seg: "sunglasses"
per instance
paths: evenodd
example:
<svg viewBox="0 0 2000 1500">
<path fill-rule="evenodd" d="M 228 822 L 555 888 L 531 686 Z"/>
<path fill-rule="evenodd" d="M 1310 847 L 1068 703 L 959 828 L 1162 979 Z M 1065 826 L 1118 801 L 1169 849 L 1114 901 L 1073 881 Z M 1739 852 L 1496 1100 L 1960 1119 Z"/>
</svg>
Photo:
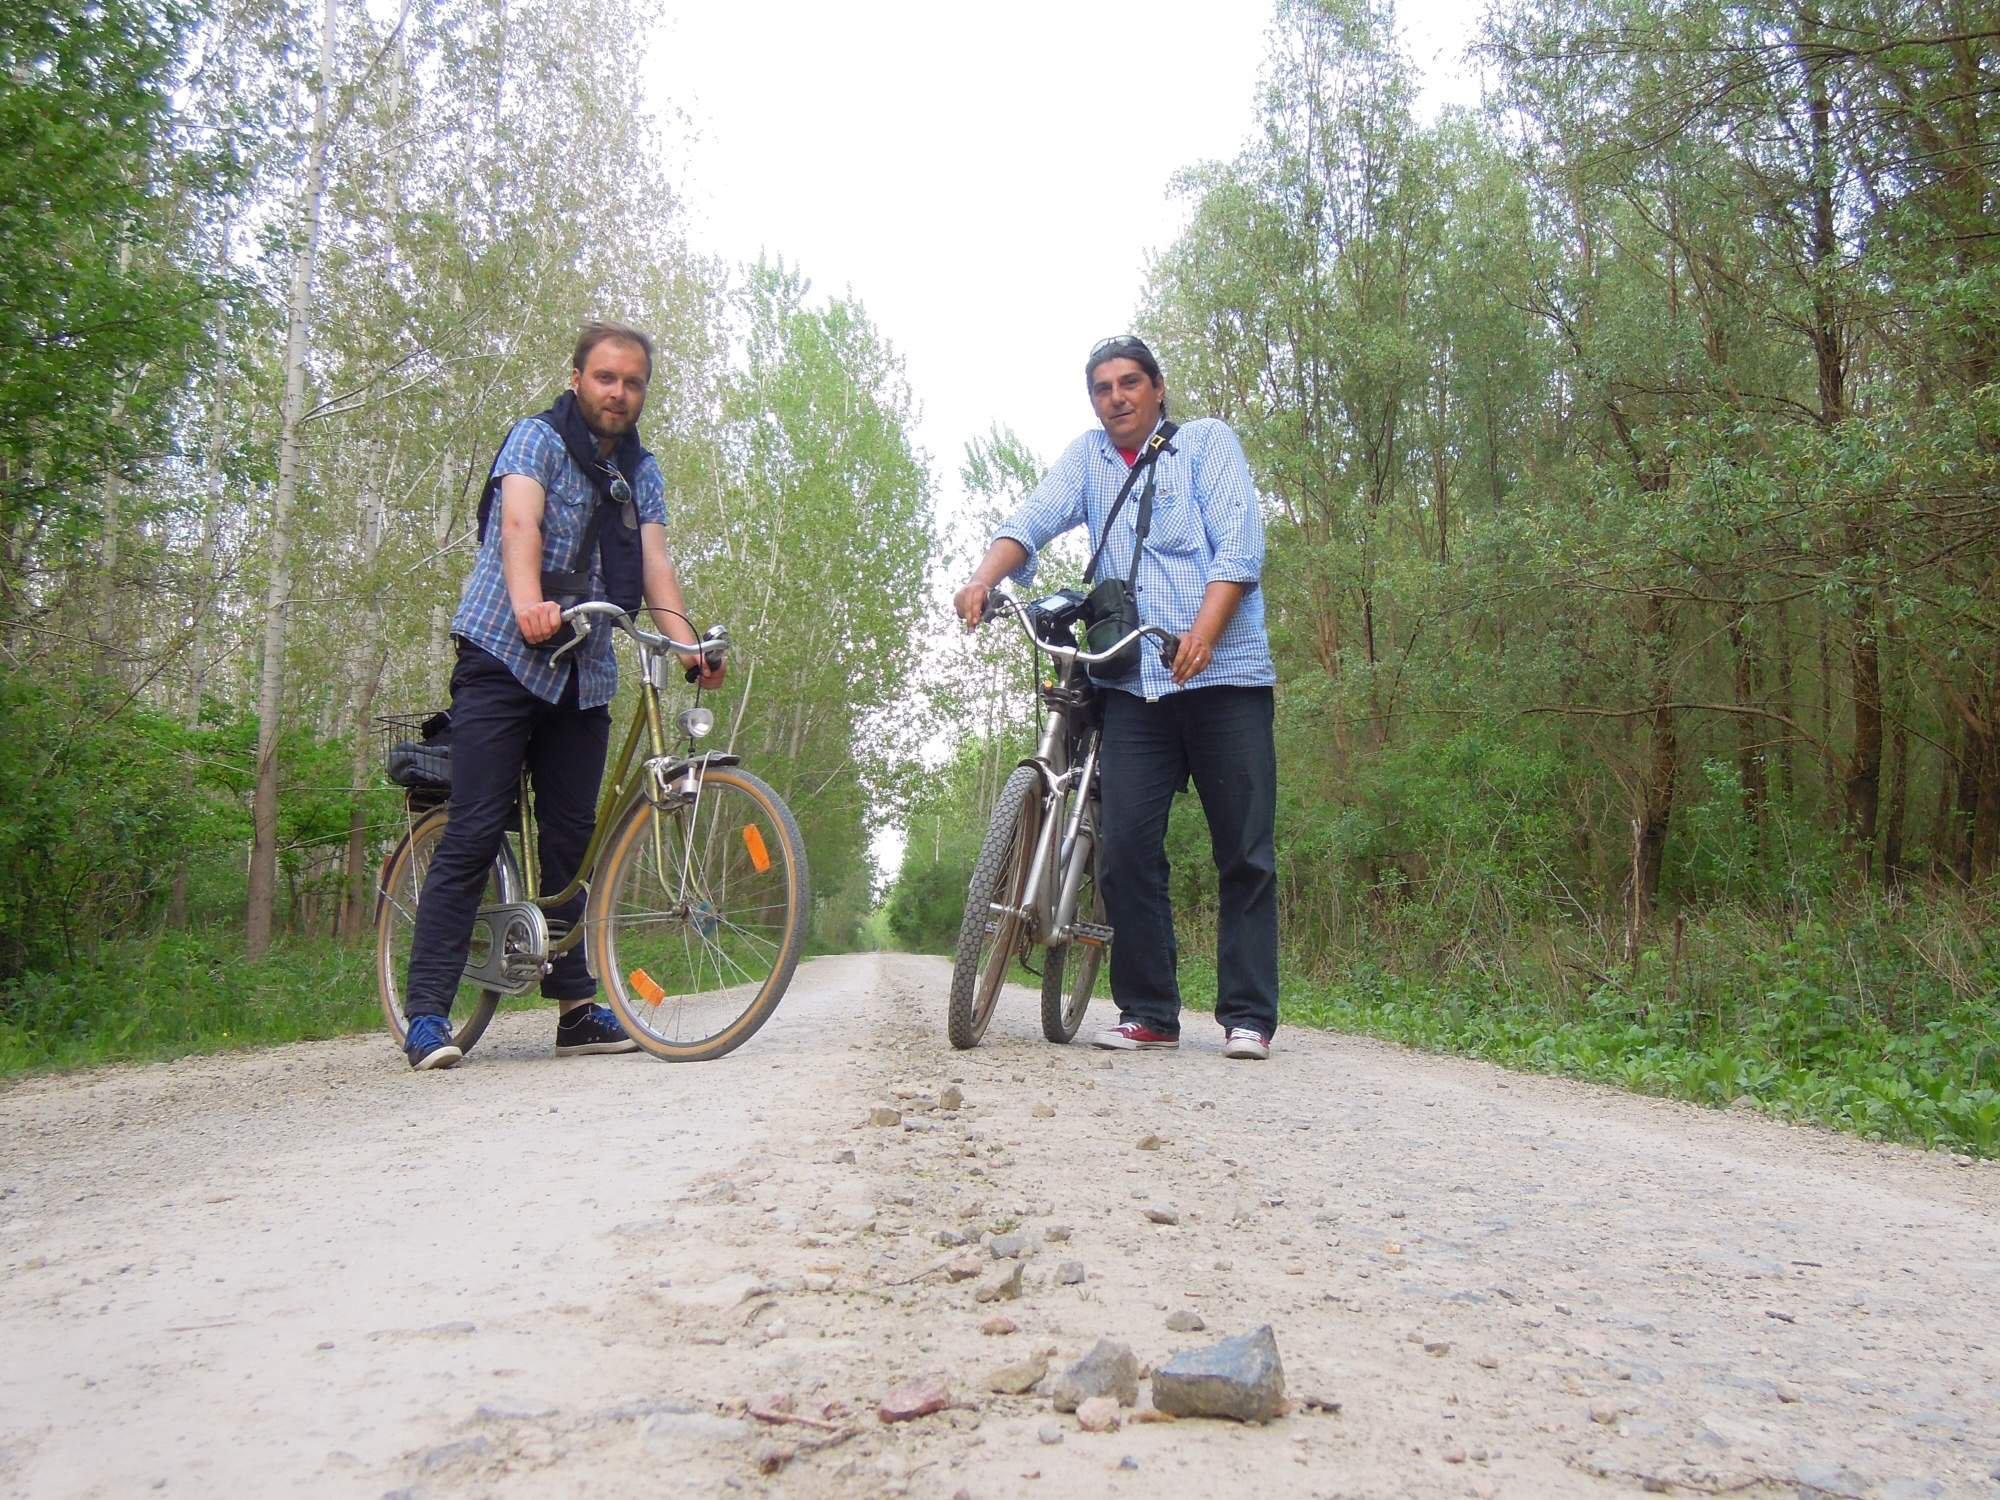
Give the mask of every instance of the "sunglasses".
<svg viewBox="0 0 2000 1500">
<path fill-rule="evenodd" d="M 630 503 L 632 499 L 632 491 L 628 482 L 622 473 L 612 463 L 602 462 L 599 467 L 608 477 L 608 492 L 612 500 L 621 505 Z"/>
<path fill-rule="evenodd" d="M 1092 363 L 1124 353 L 1136 353 L 1144 355 L 1149 361 L 1154 358 L 1148 346 L 1135 335 L 1131 333 L 1104 338 L 1093 346 L 1088 357 Z"/>
</svg>

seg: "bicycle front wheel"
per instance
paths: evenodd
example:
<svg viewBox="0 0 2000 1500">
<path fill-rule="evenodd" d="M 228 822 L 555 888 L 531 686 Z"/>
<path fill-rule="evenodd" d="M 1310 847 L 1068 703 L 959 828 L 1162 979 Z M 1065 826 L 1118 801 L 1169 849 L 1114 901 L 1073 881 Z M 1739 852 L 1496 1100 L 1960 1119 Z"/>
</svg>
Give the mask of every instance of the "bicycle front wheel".
<svg viewBox="0 0 2000 1500">
<path fill-rule="evenodd" d="M 1020 913 L 1030 894 L 1031 863 L 1040 827 L 1042 779 L 1032 765 L 1016 768 L 1000 792 L 969 884 L 966 905 L 956 946 L 948 1013 L 948 1036 L 953 1047 L 966 1050 L 978 1044 L 988 1025 L 1026 923 Z"/>
<path fill-rule="evenodd" d="M 598 867 L 588 922 L 593 967 L 619 1020 L 644 1050 L 669 1061 L 698 1061 L 721 1057 L 746 1041 L 768 1020 L 786 991 L 803 947 L 809 880 L 802 840 L 789 808 L 765 782 L 735 767 L 711 767 L 702 773 L 699 794 L 687 803 L 658 808 L 644 796 L 632 803 L 611 835 Z"/>
<path fill-rule="evenodd" d="M 376 915 L 378 992 L 387 1027 L 399 1048 L 406 1042 L 405 990 L 417 908 L 431 862 L 443 838 L 449 810 L 441 806 L 417 821 L 386 862 L 379 879 Z M 500 1005 L 500 992 L 461 982 L 452 1005 L 455 1045 L 468 1052 L 483 1034 Z M 481 904 L 518 901 L 521 879 L 510 852 L 504 847 L 491 869 Z"/>
</svg>

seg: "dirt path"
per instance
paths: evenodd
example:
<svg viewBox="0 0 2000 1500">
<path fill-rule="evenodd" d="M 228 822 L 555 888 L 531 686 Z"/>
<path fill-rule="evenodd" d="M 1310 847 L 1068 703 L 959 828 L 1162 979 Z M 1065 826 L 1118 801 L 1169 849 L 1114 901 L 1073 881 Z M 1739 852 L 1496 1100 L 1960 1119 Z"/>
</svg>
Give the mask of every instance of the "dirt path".
<svg viewBox="0 0 2000 1500">
<path fill-rule="evenodd" d="M 768 1030 L 724 1063 L 671 1069 L 644 1058 L 552 1060 L 547 1015 L 508 1015 L 458 1072 L 413 1077 L 377 1037 L 33 1082 L 0 1097 L 0 1492 L 19 1495 L 836 1496 L 1601 1495 L 1653 1488 L 1752 1495 L 2000 1496 L 2000 1170 L 1295 1031 L 1268 1065 L 1226 1063 L 1204 1016 L 1179 1054 L 1109 1055 L 1041 1043 L 1031 996 L 1010 994 L 983 1048 L 954 1055 L 943 1042 L 941 961 L 863 955 L 809 964 Z M 1270 1323 L 1294 1394 L 1340 1403 L 1255 1428 L 1191 1420 L 1089 1435 L 1042 1397 L 988 1394 L 989 1372 L 1053 1348 L 1058 1368 L 1107 1334 L 1147 1359 Z M 1019 1230 L 1030 1250 L 1020 1300 L 981 1306 L 937 1236 Z M 948 1374 L 958 1407 L 891 1427 L 874 1414 L 890 1387 L 932 1369 Z M 807 1423 L 765 1424 L 740 1413 L 783 1397 Z M 1170 1333 L 1166 1317 L 1190 1308 L 1209 1331 Z M 997 1310 L 1019 1325 L 1009 1336 L 979 1332 Z M 963 1108 L 934 1107 L 955 1082 Z"/>
</svg>

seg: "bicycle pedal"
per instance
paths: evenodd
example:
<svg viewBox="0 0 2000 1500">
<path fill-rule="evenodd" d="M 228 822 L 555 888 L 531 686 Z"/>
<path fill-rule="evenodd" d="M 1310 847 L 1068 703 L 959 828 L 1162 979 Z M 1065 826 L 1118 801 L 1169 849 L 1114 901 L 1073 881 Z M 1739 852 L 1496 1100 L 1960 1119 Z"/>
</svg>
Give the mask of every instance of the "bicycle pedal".
<svg viewBox="0 0 2000 1500">
<path fill-rule="evenodd" d="M 1072 924 L 1072 940 L 1087 945 L 1102 947 L 1111 946 L 1115 931 L 1110 926 L 1082 921 L 1077 921 Z"/>
</svg>

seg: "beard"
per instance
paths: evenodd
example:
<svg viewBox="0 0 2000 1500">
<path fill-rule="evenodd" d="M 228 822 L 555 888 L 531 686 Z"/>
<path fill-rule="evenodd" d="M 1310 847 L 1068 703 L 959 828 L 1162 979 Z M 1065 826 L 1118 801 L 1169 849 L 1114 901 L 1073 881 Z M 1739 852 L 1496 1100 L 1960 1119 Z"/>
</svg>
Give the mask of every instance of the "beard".
<svg viewBox="0 0 2000 1500">
<path fill-rule="evenodd" d="M 579 390 L 577 394 L 578 405 L 586 425 L 599 438 L 617 438 L 636 427 L 638 408 L 629 408 L 621 413 L 613 412 L 586 392 Z"/>
</svg>

